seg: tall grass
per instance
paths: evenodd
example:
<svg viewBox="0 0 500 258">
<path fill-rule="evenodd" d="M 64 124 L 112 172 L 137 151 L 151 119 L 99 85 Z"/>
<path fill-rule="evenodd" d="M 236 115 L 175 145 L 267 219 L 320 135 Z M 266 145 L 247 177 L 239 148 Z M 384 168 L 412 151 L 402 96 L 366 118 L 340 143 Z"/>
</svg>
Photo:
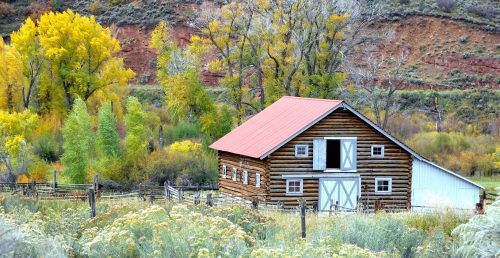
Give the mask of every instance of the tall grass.
<svg viewBox="0 0 500 258">
<path fill-rule="evenodd" d="M 97 217 L 88 220 L 88 204 L 84 202 L 54 201 L 40 201 L 0 195 L 0 226 L 5 232 L 0 232 L 1 243 L 12 243 L 7 246 L 0 244 L 0 252 L 12 256 L 41 256 L 50 257 L 73 256 L 100 257 L 135 257 L 139 256 L 170 257 L 185 257 L 189 256 L 208 257 L 407 257 L 444 257 L 449 253 L 451 246 L 450 230 L 466 220 L 466 215 L 453 213 L 449 211 L 432 214 L 422 214 L 406 213 L 349 214 L 330 216 L 323 214 L 308 214 L 306 219 L 307 223 L 307 239 L 302 239 L 300 235 L 300 214 L 273 211 L 253 210 L 245 207 L 211 208 L 204 206 L 189 206 L 167 203 L 151 206 L 141 201 L 98 201 Z M 29 245 L 40 241 L 40 245 Z"/>
</svg>

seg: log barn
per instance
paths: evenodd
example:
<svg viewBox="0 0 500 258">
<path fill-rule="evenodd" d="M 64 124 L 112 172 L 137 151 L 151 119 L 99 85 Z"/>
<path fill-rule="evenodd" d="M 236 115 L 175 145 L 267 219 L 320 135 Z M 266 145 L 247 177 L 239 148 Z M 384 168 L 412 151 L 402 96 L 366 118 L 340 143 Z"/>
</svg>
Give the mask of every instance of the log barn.
<svg viewBox="0 0 500 258">
<path fill-rule="evenodd" d="M 219 179 L 219 188 L 221 192 L 237 196 L 263 196 L 268 202 L 279 202 L 286 206 L 297 206 L 300 199 L 305 199 L 309 205 L 315 206 L 320 210 L 329 210 L 332 206 L 348 210 L 354 209 L 361 205 L 370 210 L 377 208 L 395 210 L 422 209 L 444 207 L 464 209 L 474 209 L 479 200 L 481 186 L 453 172 L 439 166 L 426 159 L 379 127 L 343 101 L 294 97 L 286 96 L 277 101 L 214 143 L 210 147 L 218 151 Z"/>
</svg>

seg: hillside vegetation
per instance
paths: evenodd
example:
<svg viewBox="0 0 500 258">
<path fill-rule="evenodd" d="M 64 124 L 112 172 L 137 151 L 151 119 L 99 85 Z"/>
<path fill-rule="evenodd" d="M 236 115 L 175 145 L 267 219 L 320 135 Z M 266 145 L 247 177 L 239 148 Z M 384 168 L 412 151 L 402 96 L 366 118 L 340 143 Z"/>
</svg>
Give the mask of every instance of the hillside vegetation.
<svg viewBox="0 0 500 258">
<path fill-rule="evenodd" d="M 43 13 L 73 4 L 54 1 L 31 4 L 29 8 L 44 7 L 37 12 L 30 13 L 20 29 L 10 34 L 9 41 L 0 41 L 0 120 L 9 127 L 0 127 L 0 140 L 1 181 L 50 181 L 51 170 L 57 170 L 61 183 L 90 183 L 95 175 L 100 175 L 106 184 L 133 187 L 141 183 L 158 184 L 168 181 L 183 185 L 213 183 L 217 181 L 217 155 L 208 145 L 284 95 L 345 99 L 381 127 L 389 131 L 427 158 L 466 176 L 496 176 L 500 171 L 499 111 L 500 92 L 493 86 L 480 89 L 440 91 L 414 90 L 406 82 L 418 75 L 438 82 L 410 62 L 418 60 L 412 51 L 396 49 L 380 54 L 369 53 L 374 47 L 382 48 L 387 40 L 384 29 L 376 30 L 381 14 L 366 14 L 367 7 L 382 8 L 365 1 L 353 1 L 323 12 L 321 1 L 296 1 L 293 14 L 288 7 L 272 1 L 265 1 L 258 5 L 251 1 L 223 5 L 219 3 L 129 2 L 103 2 L 102 16 L 89 17 L 73 11 Z M 155 26 L 144 40 L 155 54 L 151 67 L 156 71 L 158 85 L 129 85 L 133 80 L 144 76 L 128 69 L 123 53 L 135 48 L 117 35 L 126 36 L 124 26 Z M 130 19 L 143 20 L 140 11 L 148 4 L 161 4 L 165 7 L 152 10 L 149 16 L 163 20 L 156 24 L 145 25 L 117 24 L 108 28 L 99 24 L 107 12 L 130 13 Z M 199 34 L 186 34 L 188 41 L 178 42 L 178 24 L 190 21 L 199 25 Z M 208 87 L 204 80 L 206 72 L 217 74 L 216 86 Z M 167 15 L 171 7 L 185 14 L 175 22 Z M 299 28 L 274 18 L 303 20 Z M 82 10 L 93 6 L 80 2 L 71 7 Z M 27 2 L 17 1 L 10 4 L 19 8 Z M 189 10 L 199 10 L 199 17 L 195 18 Z M 13 12 L 3 20 L 16 19 Z M 355 58 L 364 53 L 366 58 Z"/>
</svg>

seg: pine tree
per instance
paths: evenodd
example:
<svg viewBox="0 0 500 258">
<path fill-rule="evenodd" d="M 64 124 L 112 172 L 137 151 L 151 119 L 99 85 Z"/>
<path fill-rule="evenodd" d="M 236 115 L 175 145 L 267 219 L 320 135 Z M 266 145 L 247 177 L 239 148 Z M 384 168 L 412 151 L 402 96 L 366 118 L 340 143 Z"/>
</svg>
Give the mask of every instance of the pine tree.
<svg viewBox="0 0 500 258">
<path fill-rule="evenodd" d="M 117 123 L 116 118 L 112 110 L 110 102 L 108 102 L 103 105 L 99 111 L 98 116 L 97 147 L 98 145 L 99 154 L 104 158 L 108 158 L 121 156 L 120 141 L 119 135 L 117 129 Z"/>
<path fill-rule="evenodd" d="M 64 153 L 61 159 L 65 169 L 64 170 L 65 175 L 69 176 L 71 183 L 84 183 L 86 179 L 86 173 L 89 167 L 90 167 L 93 150 L 93 141 L 94 137 L 92 130 L 91 117 L 87 110 L 85 102 L 78 97 L 67 119 L 63 129 L 64 144 L 63 145 Z"/>
</svg>

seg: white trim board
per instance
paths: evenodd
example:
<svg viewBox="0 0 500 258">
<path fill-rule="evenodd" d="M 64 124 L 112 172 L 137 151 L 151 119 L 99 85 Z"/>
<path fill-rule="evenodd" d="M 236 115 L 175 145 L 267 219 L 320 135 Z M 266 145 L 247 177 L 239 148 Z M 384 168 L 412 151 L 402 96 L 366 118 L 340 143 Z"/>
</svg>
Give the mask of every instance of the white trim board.
<svg viewBox="0 0 500 258">
<path fill-rule="evenodd" d="M 360 174 L 350 173 L 327 173 L 321 172 L 319 173 L 303 173 L 283 174 L 281 175 L 282 179 L 304 179 L 323 178 L 360 178 Z"/>
</svg>

